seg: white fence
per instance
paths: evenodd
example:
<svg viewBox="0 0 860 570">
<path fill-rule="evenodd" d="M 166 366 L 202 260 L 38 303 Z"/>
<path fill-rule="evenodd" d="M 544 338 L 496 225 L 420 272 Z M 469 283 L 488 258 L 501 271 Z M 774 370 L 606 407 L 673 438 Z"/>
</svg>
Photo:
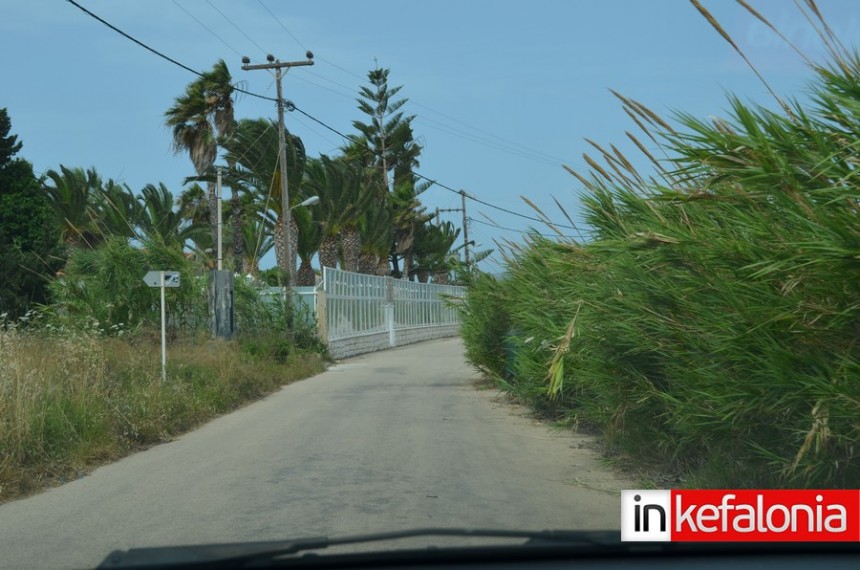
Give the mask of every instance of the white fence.
<svg viewBox="0 0 860 570">
<path fill-rule="evenodd" d="M 315 308 L 321 336 L 327 340 L 330 354 L 336 359 L 431 339 L 457 335 L 459 331 L 459 313 L 450 303 L 465 297 L 465 287 L 419 283 L 391 278 L 352 273 L 324 267 L 323 280 L 317 292 Z"/>
<path fill-rule="evenodd" d="M 298 318 L 304 320 L 306 324 L 313 326 L 316 324 L 316 288 L 312 286 L 292 287 L 293 295 L 292 302 Z M 284 303 L 286 299 L 285 287 L 267 287 L 260 290 L 260 294 L 264 301 L 275 303 Z"/>
</svg>

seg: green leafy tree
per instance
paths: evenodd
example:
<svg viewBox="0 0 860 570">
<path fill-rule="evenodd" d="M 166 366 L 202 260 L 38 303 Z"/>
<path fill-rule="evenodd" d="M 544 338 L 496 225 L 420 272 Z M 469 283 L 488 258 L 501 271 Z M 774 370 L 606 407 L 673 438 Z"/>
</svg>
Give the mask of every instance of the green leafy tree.
<svg viewBox="0 0 860 570">
<path fill-rule="evenodd" d="M 14 158 L 23 146 L 16 135 L 10 135 L 11 123 L 7 110 L 3 107 L 0 111 L 0 253 L 0 313 L 6 313 L 8 317 L 18 318 L 34 303 L 45 303 L 47 299 L 47 283 L 61 263 L 58 257 L 58 234 L 52 221 L 52 213 L 46 197 L 41 190 L 30 163 L 22 158 Z"/>
<path fill-rule="evenodd" d="M 204 322 L 207 309 L 204 297 L 200 295 L 192 264 L 174 243 L 166 243 L 157 233 L 151 238 L 142 238 L 142 248 L 131 245 L 128 240 L 120 237 L 109 238 L 97 248 L 73 250 L 63 276 L 51 283 L 54 302 L 50 311 L 59 319 L 73 325 L 88 326 L 95 325 L 106 333 L 116 332 L 146 324 L 157 326 L 160 320 L 157 289 L 148 287 L 141 278 L 150 269 L 168 267 L 181 273 L 180 287 L 172 289 L 166 297 L 168 318 L 171 326 L 194 325 Z"/>
</svg>

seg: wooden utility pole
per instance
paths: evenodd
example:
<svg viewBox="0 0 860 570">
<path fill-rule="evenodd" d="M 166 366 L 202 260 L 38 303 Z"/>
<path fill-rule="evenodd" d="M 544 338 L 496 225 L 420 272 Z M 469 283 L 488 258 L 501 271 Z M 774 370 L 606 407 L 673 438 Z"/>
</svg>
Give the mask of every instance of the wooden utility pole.
<svg viewBox="0 0 860 570">
<path fill-rule="evenodd" d="M 305 61 L 287 62 L 281 62 L 270 55 L 266 56 L 269 63 L 265 64 L 250 65 L 250 59 L 244 56 L 242 70 L 274 70 L 276 79 L 279 140 L 279 154 L 281 185 L 282 194 L 281 198 L 283 232 L 285 242 L 287 270 L 289 283 L 288 287 L 292 287 L 294 283 L 295 271 L 291 238 L 291 213 L 289 203 L 284 116 L 284 110 L 286 103 L 282 95 L 282 88 L 281 79 L 289 69 L 293 67 L 314 65 L 312 52 L 307 51 Z"/>
<path fill-rule="evenodd" d="M 443 208 L 445 209 L 436 208 L 435 213 L 435 217 L 438 224 L 439 214 L 443 212 L 462 212 L 462 224 L 464 243 L 464 251 L 465 263 L 468 268 L 470 261 L 468 230 L 467 226 L 468 218 L 466 208 L 466 193 L 463 189 L 458 192 L 461 196 L 461 208 Z"/>
<path fill-rule="evenodd" d="M 462 203 L 461 201 L 461 206 L 463 218 L 463 225 L 464 249 L 465 263 L 468 270 L 470 262 L 469 249 L 468 230 L 466 208 L 466 195 L 465 191 L 461 189 L 460 192 Z"/>
</svg>

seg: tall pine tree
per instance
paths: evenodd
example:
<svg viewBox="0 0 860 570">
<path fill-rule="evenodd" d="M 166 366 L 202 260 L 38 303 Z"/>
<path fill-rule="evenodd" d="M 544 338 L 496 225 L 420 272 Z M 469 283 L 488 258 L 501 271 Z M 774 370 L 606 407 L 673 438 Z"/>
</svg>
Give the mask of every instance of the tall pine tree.
<svg viewBox="0 0 860 570">
<path fill-rule="evenodd" d="M 414 116 L 405 116 L 401 109 L 408 99 L 392 100 L 403 86 L 389 87 L 388 78 L 390 70 L 377 68 L 368 73 L 369 86 L 361 86 L 358 107 L 367 117 L 367 122 L 356 120 L 353 125 L 360 134 L 352 136 L 350 145 L 343 149 L 346 157 L 360 159 L 365 165 L 378 169 L 386 192 L 378 196 L 378 206 L 390 208 L 395 225 L 392 232 L 390 257 L 394 275 L 409 278 L 416 223 L 421 223 L 424 219 L 417 196 L 430 185 L 418 183 L 412 169 L 419 167 L 418 157 L 422 147 L 415 141 L 411 124 Z M 403 272 L 399 267 L 399 260 L 403 260 Z"/>
</svg>

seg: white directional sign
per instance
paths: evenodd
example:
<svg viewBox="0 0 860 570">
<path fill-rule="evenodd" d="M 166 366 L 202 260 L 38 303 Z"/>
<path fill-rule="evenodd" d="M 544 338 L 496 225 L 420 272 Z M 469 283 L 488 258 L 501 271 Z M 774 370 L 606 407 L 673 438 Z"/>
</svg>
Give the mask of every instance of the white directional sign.
<svg viewBox="0 0 860 570">
<path fill-rule="evenodd" d="M 162 356 L 162 381 L 166 381 L 167 377 L 166 368 L 166 318 L 165 295 L 165 288 L 176 288 L 180 286 L 180 274 L 176 271 L 149 271 L 144 277 L 144 281 L 149 287 L 160 288 L 161 314 L 161 334 Z"/>
<path fill-rule="evenodd" d="M 164 275 L 163 287 L 174 288 L 180 286 L 180 274 L 176 271 L 149 271 L 144 277 L 144 282 L 150 287 L 162 287 L 161 274 Z"/>
</svg>

